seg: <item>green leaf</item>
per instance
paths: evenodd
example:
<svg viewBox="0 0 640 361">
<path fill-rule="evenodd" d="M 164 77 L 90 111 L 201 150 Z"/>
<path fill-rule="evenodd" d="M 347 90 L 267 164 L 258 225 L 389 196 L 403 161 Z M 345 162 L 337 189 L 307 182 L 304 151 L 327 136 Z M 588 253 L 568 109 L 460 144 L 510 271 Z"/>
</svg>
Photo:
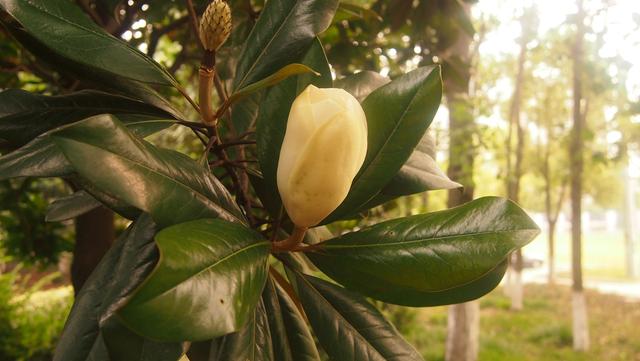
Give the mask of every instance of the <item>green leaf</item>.
<svg viewBox="0 0 640 361">
<path fill-rule="evenodd" d="M 56 200 L 52 203 L 48 207 L 45 219 L 48 222 L 56 222 L 71 219 L 90 211 L 100 206 L 101 203 L 85 191 L 78 191 L 68 196 Z"/>
<path fill-rule="evenodd" d="M 126 219 L 133 220 L 137 219 L 142 213 L 138 208 L 133 207 L 126 203 L 104 192 L 97 188 L 90 182 L 77 175 L 72 175 L 68 178 L 72 183 L 77 185 L 102 204 Z"/>
<path fill-rule="evenodd" d="M 164 229 L 156 235 L 156 242 L 160 252 L 160 259 L 154 271 L 135 292 L 129 301 L 119 312 L 120 317 L 129 328 L 152 339 L 167 341 L 194 341 L 210 339 L 241 329 L 251 316 L 264 286 L 267 275 L 267 262 L 270 246 L 259 233 L 238 224 L 216 219 L 202 219 L 172 226 Z"/>
<path fill-rule="evenodd" d="M 183 355 L 185 346 L 178 342 L 161 342 L 148 339 L 141 336 L 130 330 L 114 317 L 107 319 L 101 326 L 101 333 L 108 356 L 108 361 L 177 361 Z"/>
<path fill-rule="evenodd" d="M 32 141 L 12 152 L 0 157 L 0 180 L 22 177 L 61 177 L 73 174 L 74 169 L 50 137 L 56 130 L 52 130 L 37 137 Z M 144 137 L 175 124 L 175 122 L 170 120 L 164 120 L 148 119 L 143 116 L 137 115 L 130 115 L 124 116 L 122 115 L 117 117 L 128 122 L 126 125 L 133 133 L 139 136 Z M 97 116 L 100 117 L 110 117 L 108 116 Z"/>
<path fill-rule="evenodd" d="M 106 117 L 94 117 L 54 133 L 52 137 L 74 168 L 77 173 L 100 189 L 113 197 L 149 213 L 160 226 L 165 226 L 205 217 L 216 217 L 235 222 L 244 222 L 244 217 L 226 189 L 209 171 L 190 158 L 178 152 L 158 148 L 134 135 L 119 121 Z"/>
<path fill-rule="evenodd" d="M 510 253 L 528 243 L 539 233 L 539 229 L 526 213 L 513 202 L 498 197 L 484 197 L 452 209 L 383 222 L 356 232 L 349 233 L 325 242 L 321 249 L 307 253 L 312 262 L 325 273 L 345 286 L 371 297 L 390 303 L 414 306 L 441 304 L 431 299 L 432 295 L 467 285 L 481 279 L 500 267 Z M 448 294 L 452 300 L 477 298 L 483 294 L 457 294 Z M 486 279 L 479 283 L 485 285 L 492 280 Z M 490 279 L 496 279 L 495 274 Z"/>
<path fill-rule="evenodd" d="M 368 209 L 399 197 L 433 190 L 462 188 L 462 185 L 451 180 L 439 167 L 435 160 L 435 141 L 431 135 L 426 133 L 416 148 L 407 161 L 400 170 L 383 189 L 362 208 L 362 210 Z"/>
<path fill-rule="evenodd" d="M 393 327 L 375 307 L 370 304 L 360 295 L 317 278 L 296 273 L 295 278 L 296 289 L 314 331 L 324 349 L 332 360 L 375 361 L 414 361 L 423 360 L 416 350 L 404 340 L 397 330 Z"/>
<path fill-rule="evenodd" d="M 261 299 L 251 313 L 251 317 L 245 326 L 240 331 L 225 336 L 218 340 L 215 340 L 209 357 L 209 361 L 281 361 L 274 358 L 271 340 L 271 335 L 267 316 L 263 302 Z"/>
<path fill-rule="evenodd" d="M 98 88 L 108 93 L 119 93 L 131 98 L 138 99 L 164 110 L 171 114 L 178 119 L 184 119 L 184 115 L 174 108 L 170 101 L 169 101 L 148 85 L 131 79 L 129 79 L 76 62 L 62 56 L 52 50 L 25 31 L 23 27 L 15 21 L 9 17 L 0 17 L 0 22 L 19 43 L 36 57 L 46 62 L 49 66 L 67 77 L 80 80 L 84 83 L 95 88 Z"/>
<path fill-rule="evenodd" d="M 78 63 L 123 77 L 147 83 L 166 85 L 173 85 L 177 83 L 166 70 L 150 58 L 121 40 L 113 37 L 92 21 L 72 1 L 62 0 L 32 1 L 28 0 L 0 0 L 0 6 L 21 24 L 32 36 L 60 55 Z"/>
<path fill-rule="evenodd" d="M 50 138 L 48 133 L 45 133 L 20 148 L 0 157 L 0 180 L 22 177 L 48 177 L 65 176 L 73 173 L 73 168 Z"/>
<path fill-rule="evenodd" d="M 316 40 L 303 59 L 301 63 L 319 71 L 321 77 L 301 76 L 294 78 L 290 78 L 269 89 L 266 95 L 260 104 L 256 127 L 256 135 L 258 158 L 264 180 L 263 187 L 271 197 L 277 198 L 277 202 L 263 199 L 264 203 L 270 205 L 272 210 L 278 210 L 281 202 L 277 190 L 277 168 L 280 150 L 284 137 L 291 105 L 295 99 L 310 83 L 320 87 L 330 87 L 332 83 L 330 68 L 321 43 Z"/>
<path fill-rule="evenodd" d="M 128 227 L 109 250 L 100 262 L 76 297 L 70 314 L 67 320 L 61 337 L 57 344 L 53 360 L 62 361 L 109 360 L 102 327 L 111 324 L 114 320 L 114 313 L 121 304 L 128 298 L 132 290 L 140 284 L 151 271 L 158 258 L 157 251 L 153 242 L 153 237 L 156 228 L 149 215 L 143 215 Z M 180 344 L 165 344 L 161 345 L 148 341 L 148 352 L 180 348 Z"/>
<path fill-rule="evenodd" d="M 129 113 L 150 115 L 159 118 L 173 118 L 170 113 L 140 101 L 121 96 L 90 90 L 85 90 L 67 95 L 57 96 L 45 96 L 31 93 L 17 89 L 10 89 L 0 93 L 0 137 L 9 141 L 12 146 L 19 147 L 27 143 L 37 136 L 52 129 L 68 124 L 73 123 L 93 115 L 108 113 L 115 114 Z"/>
<path fill-rule="evenodd" d="M 286 65 L 296 61 L 305 54 L 316 36 L 328 28 L 338 6 L 338 0 L 277 0 L 267 2 L 264 7 L 257 22 L 247 40 L 239 58 L 233 88 L 237 90 L 264 78 Z"/>
<path fill-rule="evenodd" d="M 360 72 L 334 81 L 334 86 L 345 90 L 355 97 L 358 101 L 362 102 L 372 91 L 390 82 L 389 78 L 383 76 L 376 72 L 370 71 L 362 71 Z"/>
<path fill-rule="evenodd" d="M 313 338 L 305 320 L 298 310 L 295 304 L 281 287 L 270 277 L 268 280 L 262 297 L 264 302 L 268 317 L 275 360 L 282 361 L 319 361 L 320 357 Z"/>
<path fill-rule="evenodd" d="M 276 85 L 285 79 L 295 75 L 307 73 L 312 73 L 317 76 L 321 75 L 306 65 L 294 63 L 285 66 L 276 72 L 261 80 L 246 86 L 232 94 L 228 99 L 228 103 L 232 104 L 239 100 L 244 98 L 260 90 Z"/>
<path fill-rule="evenodd" d="M 442 91 L 440 68 L 436 66 L 419 68 L 396 79 L 372 92 L 362 103 L 368 123 L 368 142 L 367 155 L 363 165 L 356 176 L 346 199 L 323 223 L 328 223 L 346 216 L 358 210 L 375 196 L 393 177 L 407 160 L 422 137 L 433 119 L 441 101 Z"/>
</svg>

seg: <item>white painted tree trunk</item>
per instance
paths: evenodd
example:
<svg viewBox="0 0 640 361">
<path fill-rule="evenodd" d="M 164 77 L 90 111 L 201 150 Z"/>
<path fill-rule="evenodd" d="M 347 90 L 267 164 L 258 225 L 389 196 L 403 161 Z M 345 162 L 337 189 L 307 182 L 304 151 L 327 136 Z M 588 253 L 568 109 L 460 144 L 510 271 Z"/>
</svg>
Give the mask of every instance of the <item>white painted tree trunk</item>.
<svg viewBox="0 0 640 361">
<path fill-rule="evenodd" d="M 512 289 L 512 268 L 510 265 L 507 269 L 507 270 L 503 279 L 503 294 L 508 297 L 511 297 Z"/>
<path fill-rule="evenodd" d="M 449 307 L 448 322 L 448 331 L 447 335 L 445 361 L 476 361 L 478 357 L 479 321 L 479 301 L 475 300 L 467 303 L 453 305 Z"/>
<path fill-rule="evenodd" d="M 513 268 L 511 272 L 512 272 L 512 283 L 510 287 L 511 306 L 511 310 L 515 311 L 519 311 L 523 309 L 523 297 L 524 289 L 523 291 L 522 271 L 515 268 Z"/>
<path fill-rule="evenodd" d="M 572 293 L 573 323 L 573 346 L 576 351 L 587 351 L 590 345 L 589 338 L 589 330 L 588 323 L 586 299 L 583 291 L 574 291 Z"/>
</svg>

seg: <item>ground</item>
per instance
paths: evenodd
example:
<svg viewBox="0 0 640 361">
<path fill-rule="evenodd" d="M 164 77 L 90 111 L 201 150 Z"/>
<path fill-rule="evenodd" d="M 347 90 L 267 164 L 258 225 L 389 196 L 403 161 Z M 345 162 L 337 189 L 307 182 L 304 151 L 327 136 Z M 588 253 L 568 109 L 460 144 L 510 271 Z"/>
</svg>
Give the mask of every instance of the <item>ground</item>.
<svg viewBox="0 0 640 361">
<path fill-rule="evenodd" d="M 545 285 L 534 285 L 528 284 L 525 288 L 526 298 L 523 312 L 509 311 L 509 300 L 499 288 L 481 300 L 480 352 L 479 361 L 605 361 L 640 361 L 640 304 L 636 301 L 630 302 L 622 297 L 587 291 L 592 348 L 588 353 L 579 353 L 572 350 L 570 294 L 570 288 L 563 286 L 549 287 Z M 446 333 L 446 307 L 420 309 L 412 326 L 405 330 L 410 341 L 415 345 L 428 361 L 438 361 L 445 360 L 443 356 Z"/>
</svg>

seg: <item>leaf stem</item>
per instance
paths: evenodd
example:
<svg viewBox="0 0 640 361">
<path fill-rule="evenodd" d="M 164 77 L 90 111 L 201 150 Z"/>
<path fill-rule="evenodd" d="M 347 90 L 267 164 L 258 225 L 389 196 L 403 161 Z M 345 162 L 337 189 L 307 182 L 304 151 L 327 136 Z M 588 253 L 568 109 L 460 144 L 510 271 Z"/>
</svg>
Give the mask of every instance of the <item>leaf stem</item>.
<svg viewBox="0 0 640 361">
<path fill-rule="evenodd" d="M 272 243 L 272 252 L 286 252 L 291 251 L 299 247 L 303 240 L 305 235 L 308 228 L 295 226 L 290 236 L 286 239 L 281 241 L 277 241 Z"/>
</svg>

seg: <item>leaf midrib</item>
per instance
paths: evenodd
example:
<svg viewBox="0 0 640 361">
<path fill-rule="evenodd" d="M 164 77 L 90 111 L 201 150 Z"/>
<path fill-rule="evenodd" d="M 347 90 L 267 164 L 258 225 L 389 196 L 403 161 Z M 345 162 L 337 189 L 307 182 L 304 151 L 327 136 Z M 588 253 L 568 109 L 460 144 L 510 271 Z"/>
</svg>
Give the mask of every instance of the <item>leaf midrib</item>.
<svg viewBox="0 0 640 361">
<path fill-rule="evenodd" d="M 237 89 L 241 89 L 250 73 L 251 73 L 258 63 L 260 59 L 264 56 L 264 54 L 276 37 L 277 37 L 287 21 L 294 11 L 294 9 L 299 5 L 297 1 L 290 10 L 286 17 L 283 20 L 276 31 L 266 45 L 262 49 L 251 66 L 247 71 L 243 77 L 238 84 Z M 256 26 L 252 31 L 256 30 Z M 250 38 L 251 34 L 247 37 Z"/>
<path fill-rule="evenodd" d="M 333 309 L 340 319 L 342 319 L 345 324 L 351 329 L 352 329 L 357 337 L 363 340 L 365 344 L 368 344 L 383 360 L 386 357 L 371 343 L 368 340 L 355 326 L 351 324 L 339 310 L 318 290 L 308 281 L 304 277 L 304 275 L 300 275 L 300 277 L 304 282 L 308 284 L 309 288 L 319 295 L 320 298 Z"/>
<path fill-rule="evenodd" d="M 395 124 L 392 131 L 382 144 L 378 149 L 375 154 L 372 158 L 367 164 L 365 170 L 357 176 L 353 183 L 354 184 L 360 181 L 361 178 L 367 174 L 370 173 L 370 169 L 375 168 L 371 165 L 377 162 L 382 152 L 390 141 L 396 134 L 408 111 L 413 105 L 416 100 L 417 96 L 424 84 L 421 84 L 413 95 L 407 106 L 404 109 L 399 119 Z M 359 206 L 361 206 L 375 196 L 375 194 L 364 201 L 360 202 Z M 433 67 L 425 79 L 425 81 L 431 77 L 432 73 L 434 69 Z"/>
<path fill-rule="evenodd" d="M 184 283 L 214 268 L 220 264 L 244 252 L 251 250 L 251 249 L 260 246 L 267 245 L 270 243 L 267 241 L 261 241 L 263 242 L 254 243 L 236 250 L 216 261 L 210 265 L 193 274 L 177 283 L 173 286 L 161 292 L 161 293 L 149 296 L 142 301 L 137 304 L 141 305 L 147 303 L 153 300 L 161 297 L 167 293 L 175 289 L 179 285 Z M 158 261 L 158 265 L 162 264 L 163 257 L 164 255 L 163 248 L 159 246 L 160 252 L 160 260 Z M 157 269 L 152 272 L 148 279 L 152 278 L 160 268 L 159 266 Z"/>
<path fill-rule="evenodd" d="M 349 245 L 327 244 L 320 249 L 324 249 L 334 249 L 357 248 L 369 248 L 390 247 L 400 245 L 410 245 L 423 242 L 428 242 L 436 240 L 442 240 L 454 238 L 464 238 L 491 234 L 500 235 L 510 233 L 540 231 L 536 228 L 526 228 L 522 229 L 517 229 L 494 231 L 489 231 L 451 235 L 428 238 L 422 238 L 408 241 L 390 242 L 370 244 L 357 244 Z M 318 254 L 323 251 L 319 250 Z"/>
<path fill-rule="evenodd" d="M 122 43 L 117 39 L 113 37 L 94 30 L 81 25 L 70 21 L 64 18 L 54 14 L 44 9 L 33 3 L 29 0 L 24 0 L 24 3 L 28 5 L 42 13 L 60 21 L 68 24 L 74 27 L 85 31 L 93 34 L 101 38 L 114 42 L 120 46 L 126 49 L 131 50 L 130 52 L 136 57 L 142 60 L 146 63 L 150 65 L 154 68 L 160 71 L 164 76 L 164 80 L 169 80 L 169 83 L 174 83 L 172 78 L 167 79 L 164 70 L 160 68 L 153 62 L 145 56 L 131 48 L 126 44 Z"/>
<path fill-rule="evenodd" d="M 125 160 L 138 167 L 149 170 L 151 172 L 169 180 L 185 189 L 192 191 L 198 198 L 202 198 L 206 204 L 212 205 L 213 209 L 217 211 L 219 215 L 225 214 L 228 219 L 232 219 L 243 224 L 243 221 L 220 205 L 219 205 L 197 190 L 181 182 L 176 179 L 162 173 L 139 162 L 123 156 L 112 151 L 106 148 L 102 148 L 96 145 L 61 136 L 57 136 L 53 135 L 54 138 L 63 138 L 73 142 L 86 145 L 108 153 Z"/>
</svg>

